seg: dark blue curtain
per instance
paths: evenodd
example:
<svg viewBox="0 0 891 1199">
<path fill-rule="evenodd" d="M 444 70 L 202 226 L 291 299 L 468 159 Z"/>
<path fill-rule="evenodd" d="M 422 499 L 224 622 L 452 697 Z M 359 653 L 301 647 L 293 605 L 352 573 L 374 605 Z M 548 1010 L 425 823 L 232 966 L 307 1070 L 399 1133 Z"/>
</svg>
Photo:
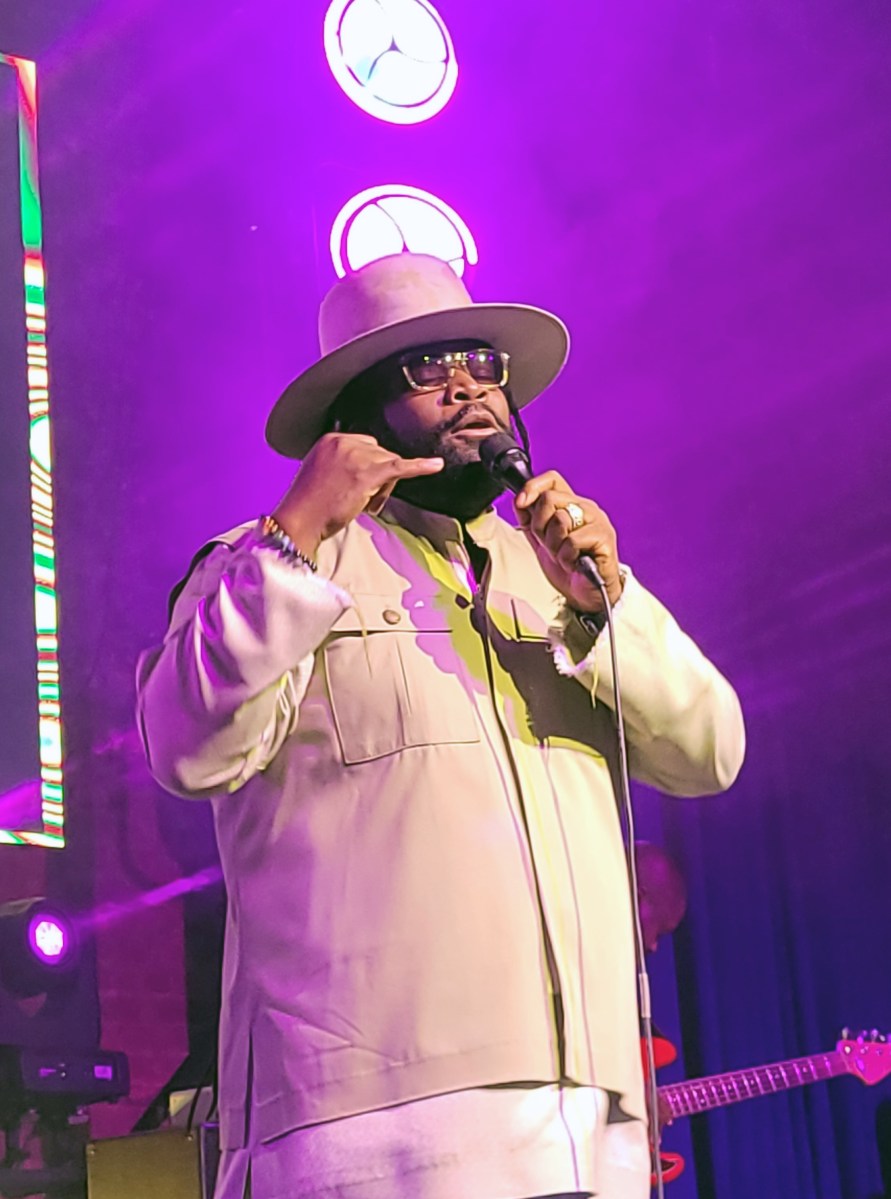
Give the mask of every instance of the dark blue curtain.
<svg viewBox="0 0 891 1199">
<path fill-rule="evenodd" d="M 695 608 L 704 643 L 735 681 L 746 709 L 749 738 L 748 763 L 727 795 L 700 801 L 662 801 L 659 807 L 666 844 L 680 861 L 691 891 L 688 916 L 674 937 L 679 1018 L 688 1075 L 710 1074 L 832 1048 L 843 1026 L 891 1031 L 891 547 L 891 513 L 885 448 L 889 442 L 888 390 L 877 365 L 814 390 L 809 413 L 775 414 L 770 442 L 736 445 L 733 457 L 752 479 L 744 521 L 737 524 L 731 554 L 748 579 L 734 589 L 733 614 L 712 589 L 687 590 L 677 605 Z M 690 1120 L 700 1199 L 865 1199 L 882 1193 L 876 1126 L 891 1097 L 891 1080 L 868 1089 L 851 1076 L 748 1102 Z M 716 559 L 715 578 L 727 577 Z"/>
</svg>

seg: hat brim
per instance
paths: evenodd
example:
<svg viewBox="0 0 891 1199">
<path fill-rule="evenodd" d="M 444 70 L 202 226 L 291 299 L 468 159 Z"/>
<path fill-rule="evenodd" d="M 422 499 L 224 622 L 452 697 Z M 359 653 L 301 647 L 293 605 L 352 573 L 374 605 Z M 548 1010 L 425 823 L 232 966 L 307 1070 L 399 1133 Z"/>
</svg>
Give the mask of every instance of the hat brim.
<svg viewBox="0 0 891 1199">
<path fill-rule="evenodd" d="M 569 332 L 558 316 L 528 305 L 475 303 L 467 306 L 424 314 L 371 331 L 329 353 L 293 380 L 276 402 L 266 424 L 266 440 L 273 449 L 287 457 L 302 458 L 325 430 L 328 411 L 343 388 L 360 373 L 390 355 L 439 341 L 478 340 L 510 354 L 510 389 L 515 405 L 521 409 L 548 388 L 558 376 L 568 356 Z"/>
</svg>

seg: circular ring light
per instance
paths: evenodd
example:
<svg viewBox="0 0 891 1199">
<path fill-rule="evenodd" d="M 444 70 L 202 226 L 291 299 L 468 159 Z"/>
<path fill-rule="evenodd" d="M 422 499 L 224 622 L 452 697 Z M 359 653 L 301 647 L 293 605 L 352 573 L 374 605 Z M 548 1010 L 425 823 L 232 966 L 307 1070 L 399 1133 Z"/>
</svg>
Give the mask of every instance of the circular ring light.
<svg viewBox="0 0 891 1199">
<path fill-rule="evenodd" d="M 429 0 L 334 0 L 327 11 L 324 24 L 324 46 L 329 65 L 340 87 L 356 105 L 378 119 L 398 124 L 418 124 L 436 115 L 450 99 L 457 81 L 457 66 L 453 44 L 446 25 Z"/>
<path fill-rule="evenodd" d="M 4 986 L 15 995 L 33 996 L 63 983 L 74 975 L 81 959 L 81 938 L 76 919 L 42 897 L 11 902 L 0 907 L 0 978 Z"/>
<path fill-rule="evenodd" d="M 73 935 L 69 924 L 54 913 L 45 911 L 37 913 L 30 918 L 28 929 L 28 941 L 31 951 L 41 964 L 53 968 L 67 964 L 73 952 Z"/>
<path fill-rule="evenodd" d="M 379 258 L 406 251 L 428 254 L 448 262 L 459 277 L 478 260 L 477 248 L 469 228 L 457 212 L 433 194 L 408 185 L 391 184 L 373 187 L 360 192 L 346 203 L 335 218 L 330 237 L 331 256 L 336 274 L 341 277 Z"/>
</svg>

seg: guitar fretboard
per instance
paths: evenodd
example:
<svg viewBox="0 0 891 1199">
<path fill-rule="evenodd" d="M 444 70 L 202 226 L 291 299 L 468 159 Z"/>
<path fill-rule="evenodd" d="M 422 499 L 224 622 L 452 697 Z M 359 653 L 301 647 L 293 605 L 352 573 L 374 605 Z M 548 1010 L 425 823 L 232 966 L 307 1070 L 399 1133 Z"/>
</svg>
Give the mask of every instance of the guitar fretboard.
<svg viewBox="0 0 891 1199">
<path fill-rule="evenodd" d="M 687 1115 L 755 1097 L 783 1091 L 840 1075 L 848 1070 L 839 1052 L 831 1052 L 783 1061 L 759 1067 L 731 1072 L 660 1087 L 659 1094 L 667 1103 L 673 1116 Z"/>
</svg>

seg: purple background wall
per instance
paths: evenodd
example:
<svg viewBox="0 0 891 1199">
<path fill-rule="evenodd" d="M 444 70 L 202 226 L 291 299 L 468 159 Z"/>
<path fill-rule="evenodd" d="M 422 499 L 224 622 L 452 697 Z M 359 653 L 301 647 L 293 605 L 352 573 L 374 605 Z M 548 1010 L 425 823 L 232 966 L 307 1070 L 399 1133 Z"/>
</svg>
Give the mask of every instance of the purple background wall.
<svg viewBox="0 0 891 1199">
<path fill-rule="evenodd" d="M 891 648 L 891 493 L 887 465 L 891 415 L 891 10 L 870 0 L 672 0 L 665 4 L 441 0 L 462 69 L 454 100 L 434 122 L 410 130 L 380 125 L 353 107 L 330 78 L 321 51 L 322 3 L 57 2 L 0 14 L 0 49 L 37 58 L 41 74 L 41 140 L 62 532 L 61 569 L 70 750 L 82 758 L 131 724 L 133 659 L 162 630 L 165 595 L 202 539 L 272 504 L 291 473 L 261 442 L 266 409 L 282 383 L 314 357 L 317 301 L 333 280 L 324 238 L 339 204 L 364 185 L 397 181 L 428 188 L 459 209 L 477 235 L 482 260 L 471 282 L 477 299 L 523 299 L 561 312 L 575 337 L 570 368 L 528 418 L 538 465 L 554 464 L 613 515 L 624 556 L 736 683 L 747 713 L 751 746 L 744 774 L 729 796 L 696 804 L 641 797 L 641 826 L 675 850 L 691 882 L 690 916 L 675 940 L 687 1071 L 711 1072 L 829 1047 L 842 1024 L 891 1026 L 889 655 Z M 700 1119 L 694 1137 L 700 1196 L 864 1199 L 880 1187 L 872 1123 L 881 1095 L 845 1080 Z M 160 801 L 132 762 L 120 803 L 156 804 L 167 851 L 186 874 L 213 858 L 206 811 Z M 101 840 L 87 763 L 73 792 L 74 848 L 50 865 L 57 887 L 88 895 Z M 674 972 L 669 958 L 657 964 L 664 1023 L 675 1025 Z M 691 1172 L 673 1194 L 694 1194 Z"/>
</svg>

